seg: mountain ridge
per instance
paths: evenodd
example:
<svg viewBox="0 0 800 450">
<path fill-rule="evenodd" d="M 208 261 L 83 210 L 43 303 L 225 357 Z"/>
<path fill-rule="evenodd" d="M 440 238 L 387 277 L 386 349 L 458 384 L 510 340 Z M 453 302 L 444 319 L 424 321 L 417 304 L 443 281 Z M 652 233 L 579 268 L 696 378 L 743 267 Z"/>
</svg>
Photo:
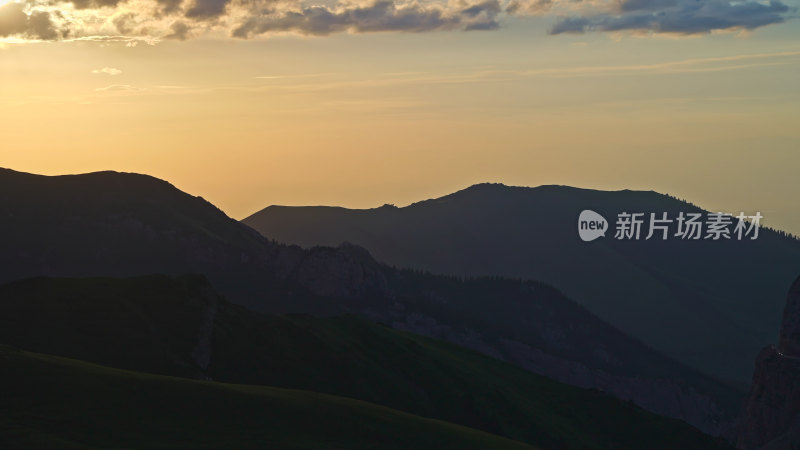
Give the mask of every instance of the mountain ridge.
<svg viewBox="0 0 800 450">
<path fill-rule="evenodd" d="M 36 177 L 0 176 L 0 234 L 16 238 L 0 241 L 0 282 L 35 276 L 125 276 L 159 274 L 203 273 L 229 300 L 259 312 L 328 315 L 352 314 L 465 346 L 570 384 L 601 389 L 663 415 L 681 418 L 711 433 L 724 434 L 732 413 L 731 400 L 742 394 L 656 352 L 598 318 L 559 292 L 540 283 L 495 279 L 462 280 L 394 269 L 378 262 L 365 249 L 353 246 L 321 247 L 304 250 L 297 246 L 280 245 L 208 204 L 165 183 L 149 183 L 146 178 L 104 172 L 72 187 L 83 178 Z M 149 184 L 144 190 L 126 183 L 131 179 Z M 588 349 L 579 335 L 593 343 Z"/>
<path fill-rule="evenodd" d="M 800 270 L 800 240 L 762 226 L 758 240 L 726 241 L 684 241 L 673 237 L 668 240 L 616 241 L 611 234 L 588 244 L 578 239 L 576 222 L 581 211 L 589 208 L 601 214 L 612 224 L 618 212 L 666 212 L 673 220 L 679 213 L 705 212 L 692 203 L 652 191 L 605 191 L 549 185 L 532 188 L 483 183 L 436 199 L 423 200 L 404 207 L 355 210 L 324 207 L 267 207 L 242 221 L 277 241 L 308 247 L 349 242 L 367 248 L 377 260 L 396 267 L 412 267 L 431 272 L 461 276 L 491 275 L 537 280 L 556 287 L 602 319 L 660 351 L 716 377 L 746 386 L 753 368 L 749 357 L 771 340 L 783 307 L 783 294 L 778 287 L 787 284 Z"/>
</svg>

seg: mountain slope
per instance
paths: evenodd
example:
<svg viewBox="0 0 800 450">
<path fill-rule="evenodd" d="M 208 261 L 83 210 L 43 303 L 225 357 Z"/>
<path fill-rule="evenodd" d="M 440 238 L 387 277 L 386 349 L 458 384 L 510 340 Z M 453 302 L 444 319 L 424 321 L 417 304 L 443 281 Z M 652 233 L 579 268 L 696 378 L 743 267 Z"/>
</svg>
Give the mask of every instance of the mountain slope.
<svg viewBox="0 0 800 450">
<path fill-rule="evenodd" d="M 367 449 L 375 448 L 396 449 L 482 448 L 487 449 L 532 449 L 528 445 L 444 422 L 419 417 L 364 402 L 317 393 L 258 386 L 233 385 L 153 375 L 108 368 L 76 360 L 25 352 L 0 345 L 0 385 L 14 388 L 4 390 L 0 406 L 0 446 L 5 449 L 126 448 L 188 448 Z"/>
<path fill-rule="evenodd" d="M 464 276 L 493 275 L 538 280 L 552 285 L 602 319 L 668 355 L 718 377 L 745 385 L 752 372 L 751 356 L 770 341 L 778 324 L 783 303 L 783 289 L 800 269 L 800 243 L 762 228 L 758 240 L 720 241 L 644 240 L 647 228 L 638 242 L 613 240 L 613 228 L 618 212 L 668 213 L 673 220 L 680 213 L 700 212 L 695 206 L 655 192 L 629 191 L 605 192 L 558 186 L 526 188 L 484 183 L 441 198 L 423 201 L 403 208 L 385 207 L 363 210 L 326 207 L 268 207 L 242 221 L 276 240 L 308 247 L 348 242 L 365 247 L 380 261 L 393 265 Z M 596 211 L 608 219 L 611 230 L 605 238 L 588 243 L 577 238 L 577 217 L 584 208 Z"/>
<path fill-rule="evenodd" d="M 394 330 L 353 317 L 328 318 L 262 315 L 231 304 L 216 294 L 201 276 L 153 276 L 129 279 L 31 279 L 0 286 L 0 343 L 127 368 L 157 371 L 161 373 L 213 378 L 219 381 L 287 387 L 346 396 L 377 403 L 414 414 L 441 419 L 548 448 L 587 449 L 641 448 L 656 449 L 726 448 L 720 443 L 679 421 L 662 418 L 601 393 L 567 386 L 502 362 L 453 345 Z"/>
<path fill-rule="evenodd" d="M 462 280 L 397 270 L 376 262 L 364 249 L 352 245 L 304 250 L 299 247 L 275 244 L 248 227 L 228 217 L 212 205 L 150 176 L 110 172 L 50 177 L 0 170 L 0 235 L 11 237 L 0 241 L 0 282 L 41 275 L 80 276 L 203 273 L 230 301 L 261 312 L 330 315 L 349 313 L 468 347 L 569 384 L 602 390 L 662 415 L 679 418 L 710 433 L 724 434 L 742 394 L 663 356 L 598 319 L 555 290 L 540 283 L 496 279 Z"/>
</svg>

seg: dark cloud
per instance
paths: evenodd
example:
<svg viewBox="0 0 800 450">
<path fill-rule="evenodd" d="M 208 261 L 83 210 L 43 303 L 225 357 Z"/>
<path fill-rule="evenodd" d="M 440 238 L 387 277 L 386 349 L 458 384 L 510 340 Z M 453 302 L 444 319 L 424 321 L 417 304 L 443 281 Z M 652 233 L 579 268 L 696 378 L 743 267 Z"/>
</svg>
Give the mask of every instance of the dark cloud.
<svg viewBox="0 0 800 450">
<path fill-rule="evenodd" d="M 76 9 L 96 9 L 104 7 L 115 7 L 121 3 L 125 0 L 71 0 L 71 2 Z"/>
<path fill-rule="evenodd" d="M 591 20 L 583 17 L 567 17 L 561 19 L 550 29 L 549 34 L 555 35 L 565 33 L 584 33 L 591 26 Z"/>
<path fill-rule="evenodd" d="M 41 11 L 35 11 L 30 14 L 28 18 L 28 34 L 42 40 L 53 40 L 58 39 L 61 35 L 55 26 L 51 19 L 51 16 L 49 12 Z"/>
<path fill-rule="evenodd" d="M 647 31 L 682 34 L 698 34 L 707 33 L 715 30 L 750 29 L 783 22 L 789 8 L 779 1 L 773 0 L 766 4 L 754 1 L 748 1 L 733 3 L 726 0 L 623 0 L 619 6 L 619 11 L 613 14 L 602 14 L 579 17 L 568 17 L 560 19 L 550 31 L 550 34 L 573 33 L 582 33 L 592 31 L 603 31 L 607 32 L 628 30 L 637 31 Z"/>
<path fill-rule="evenodd" d="M 223 15 L 230 0 L 195 0 L 184 15 L 188 18 L 199 20 L 208 20 L 217 18 Z"/>
<path fill-rule="evenodd" d="M 171 33 L 164 36 L 164 38 L 178 40 L 182 41 L 187 39 L 190 35 L 191 27 L 180 21 L 177 21 L 172 23 L 170 27 Z"/>
<path fill-rule="evenodd" d="M 525 14 L 539 15 L 549 11 L 553 4 L 553 0 L 511 0 L 506 7 L 506 12 L 510 14 L 527 13 Z"/>
<path fill-rule="evenodd" d="M 464 4 L 459 8 L 448 10 L 443 7 L 415 4 L 399 6 L 390 0 L 379 0 L 368 5 L 333 10 L 323 6 L 306 7 L 299 11 L 295 11 L 252 17 L 244 22 L 232 32 L 233 36 L 242 38 L 274 31 L 291 31 L 303 34 L 323 36 L 338 32 L 351 31 L 359 33 L 388 31 L 405 32 L 420 32 L 455 29 L 472 30 L 484 30 L 497 28 L 496 16 L 501 10 L 498 0 L 488 0 L 475 4 Z"/>
<path fill-rule="evenodd" d="M 166 15 L 174 13 L 180 10 L 182 4 L 182 0 L 157 0 L 157 4 L 159 5 L 159 12 Z"/>
<path fill-rule="evenodd" d="M 52 20 L 49 12 L 43 11 L 33 11 L 29 14 L 26 14 L 25 9 L 26 5 L 19 3 L 8 3 L 0 7 L 0 37 L 15 36 L 22 36 L 34 39 L 49 40 L 54 40 L 60 37 L 62 33 L 57 29 Z"/>
</svg>

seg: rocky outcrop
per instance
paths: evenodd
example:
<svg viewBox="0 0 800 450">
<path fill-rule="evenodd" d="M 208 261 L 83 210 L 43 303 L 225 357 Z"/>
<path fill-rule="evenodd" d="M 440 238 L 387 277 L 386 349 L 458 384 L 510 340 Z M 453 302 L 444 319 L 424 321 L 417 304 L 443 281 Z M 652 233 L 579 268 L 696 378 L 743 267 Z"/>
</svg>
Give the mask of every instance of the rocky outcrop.
<svg viewBox="0 0 800 450">
<path fill-rule="evenodd" d="M 751 390 L 746 403 L 743 420 L 737 443 L 740 449 L 749 450 L 761 449 L 780 450 L 795 450 L 800 448 L 800 406 L 800 277 L 790 287 L 779 337 L 778 345 L 764 348 L 757 357 Z"/>
<path fill-rule="evenodd" d="M 289 272 L 287 278 L 298 283 L 317 295 L 338 298 L 359 298 L 371 295 L 379 297 L 391 297 L 389 286 L 382 267 L 363 248 L 344 243 L 337 248 L 323 247 L 317 247 L 309 250 L 300 258 Z"/>
</svg>

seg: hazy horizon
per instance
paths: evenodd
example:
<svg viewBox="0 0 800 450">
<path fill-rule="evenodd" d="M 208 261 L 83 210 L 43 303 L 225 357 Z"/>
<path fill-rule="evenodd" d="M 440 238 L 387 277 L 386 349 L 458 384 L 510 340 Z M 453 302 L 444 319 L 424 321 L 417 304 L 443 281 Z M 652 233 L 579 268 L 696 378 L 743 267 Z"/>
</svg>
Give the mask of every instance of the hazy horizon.
<svg viewBox="0 0 800 450">
<path fill-rule="evenodd" d="M 582 189 L 605 191 L 613 192 L 623 190 L 648 191 L 654 191 L 660 194 L 670 195 L 689 202 L 709 211 L 727 212 L 735 215 L 739 212 L 752 213 L 759 211 L 764 215 L 764 210 L 751 210 L 720 207 L 721 208 L 711 208 L 695 199 L 678 196 L 670 192 L 663 192 L 652 189 L 610 188 L 600 188 L 558 183 L 548 183 L 536 185 L 521 185 L 489 180 L 477 181 L 467 184 L 453 187 L 449 189 L 443 188 L 437 192 L 430 194 L 421 193 L 418 197 L 411 198 L 411 194 L 403 196 L 400 201 L 383 201 L 379 199 L 371 202 L 367 201 L 350 205 L 345 202 L 337 203 L 333 201 L 326 203 L 313 200 L 317 197 L 328 197 L 320 194 L 309 193 L 309 202 L 289 203 L 273 202 L 264 204 L 251 211 L 246 211 L 241 214 L 234 214 L 223 205 L 214 201 L 208 194 L 195 192 L 185 188 L 169 179 L 157 177 L 171 183 L 179 189 L 192 195 L 199 195 L 214 204 L 229 216 L 237 220 L 242 220 L 263 209 L 270 206 L 279 206 L 298 207 L 307 206 L 340 207 L 351 209 L 369 209 L 378 208 L 386 204 L 391 204 L 398 207 L 405 207 L 421 201 L 438 198 L 463 190 L 478 184 L 501 184 L 511 187 L 535 188 L 543 186 L 557 185 Z M 775 224 L 780 217 L 768 217 L 762 221 L 762 225 L 800 235 L 798 231 L 799 226 L 793 230 L 791 221 L 785 222 L 789 225 L 784 227 Z M 75 172 L 73 173 L 55 173 L 51 174 L 37 173 L 41 175 L 51 176 L 70 175 L 78 175 L 90 172 Z M 110 171 L 125 172 L 132 172 L 123 170 L 105 169 Z M 147 175 L 156 176 L 151 173 L 133 172 Z M 20 171 L 14 168 L 5 167 L 10 170 Z"/>
</svg>

